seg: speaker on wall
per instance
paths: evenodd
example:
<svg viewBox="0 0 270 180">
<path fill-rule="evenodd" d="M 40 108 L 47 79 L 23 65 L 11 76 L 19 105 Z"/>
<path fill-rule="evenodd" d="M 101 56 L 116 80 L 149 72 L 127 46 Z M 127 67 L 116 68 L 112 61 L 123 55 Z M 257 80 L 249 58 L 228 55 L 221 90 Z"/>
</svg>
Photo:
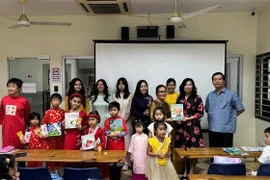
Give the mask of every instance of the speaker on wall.
<svg viewBox="0 0 270 180">
<path fill-rule="evenodd" d="M 121 40 L 129 40 L 129 27 L 121 27 Z"/>
<path fill-rule="evenodd" d="M 174 25 L 167 25 L 166 28 L 167 39 L 171 39 L 175 37 L 175 32 Z"/>
</svg>

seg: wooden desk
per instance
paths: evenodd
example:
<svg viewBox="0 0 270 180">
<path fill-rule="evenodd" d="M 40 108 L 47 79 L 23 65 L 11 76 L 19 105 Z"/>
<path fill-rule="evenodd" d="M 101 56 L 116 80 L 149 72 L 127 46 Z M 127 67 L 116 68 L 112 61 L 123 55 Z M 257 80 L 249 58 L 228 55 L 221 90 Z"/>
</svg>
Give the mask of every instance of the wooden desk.
<svg viewBox="0 0 270 180">
<path fill-rule="evenodd" d="M 260 156 L 262 152 L 248 152 L 247 151 L 248 155 L 243 155 L 235 156 L 231 155 L 228 153 L 224 152 L 222 148 L 189 148 L 186 150 L 183 148 L 175 148 L 176 153 L 182 158 L 190 158 L 188 159 L 197 158 L 212 158 L 216 155 L 221 156 L 231 157 L 248 158 L 256 158 L 260 157 Z"/>
<path fill-rule="evenodd" d="M 125 150 L 105 150 L 101 152 L 93 151 L 70 150 L 19 150 L 18 152 L 14 153 L 14 154 L 22 152 L 27 152 L 27 156 L 25 157 L 20 157 L 16 158 L 17 163 L 18 162 L 37 161 L 46 162 L 91 162 L 106 163 L 119 162 L 123 162 L 124 157 L 126 152 Z"/>
<path fill-rule="evenodd" d="M 218 175 L 202 174 L 189 174 L 188 177 L 189 180 L 267 180 L 267 179 L 269 180 L 270 179 L 269 175 L 268 177 L 266 176 L 236 176 L 222 175 Z"/>
</svg>

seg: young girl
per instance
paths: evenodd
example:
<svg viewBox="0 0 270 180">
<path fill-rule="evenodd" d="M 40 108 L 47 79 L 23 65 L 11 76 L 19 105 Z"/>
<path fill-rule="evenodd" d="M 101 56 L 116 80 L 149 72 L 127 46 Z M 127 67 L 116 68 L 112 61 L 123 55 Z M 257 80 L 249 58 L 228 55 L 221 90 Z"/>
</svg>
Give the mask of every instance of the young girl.
<svg viewBox="0 0 270 180">
<path fill-rule="evenodd" d="M 167 179 L 174 180 L 178 180 L 179 178 L 176 172 L 172 163 L 169 158 L 171 155 L 171 151 L 170 147 L 171 139 L 167 137 L 165 137 L 167 129 L 167 125 L 162 121 L 156 121 L 154 125 L 154 130 L 156 135 L 148 140 L 147 155 L 148 155 L 147 159 L 146 168 L 146 177 L 150 180 L 163 180 Z"/>
<path fill-rule="evenodd" d="M 103 129 L 105 119 L 109 117 L 110 116 L 109 111 L 109 104 L 112 100 L 112 99 L 108 91 L 108 87 L 106 81 L 102 79 L 99 79 L 93 87 L 90 98 L 90 110 L 93 111 L 98 111 L 100 115 L 101 119 L 100 118 L 101 126 Z"/>
<path fill-rule="evenodd" d="M 75 78 L 71 80 L 69 84 L 69 87 L 67 95 L 65 99 L 65 111 L 67 111 L 71 109 L 70 103 L 69 102 L 69 98 L 72 94 L 76 93 L 80 94 L 83 98 L 80 105 L 79 109 L 85 111 L 88 115 L 90 107 L 89 106 L 89 101 L 86 95 L 86 93 L 83 82 L 79 78 Z"/>
<path fill-rule="evenodd" d="M 98 140 L 99 138 L 100 143 L 93 149 L 99 151 L 100 151 L 105 149 L 106 139 L 105 140 L 105 135 L 103 129 L 97 126 L 98 123 L 100 123 L 100 117 L 98 112 L 96 111 L 92 111 L 94 112 L 90 112 L 88 116 L 88 122 L 89 126 L 87 130 L 86 129 L 86 134 L 93 134 L 95 138 L 95 140 Z M 86 166 L 90 165 L 90 167 L 98 167 L 104 179 L 109 177 L 108 166 L 108 164 L 106 163 L 93 163 L 89 164 L 89 162 Z"/>
<path fill-rule="evenodd" d="M 66 129 L 65 132 L 66 130 L 64 145 L 64 149 L 71 150 L 79 150 L 81 146 L 81 135 L 83 135 L 87 127 L 87 115 L 84 110 L 80 110 L 80 106 L 81 102 L 84 97 L 80 94 L 74 93 L 76 94 L 72 94 L 69 98 L 69 102 L 71 106 L 70 110 L 66 113 L 79 113 L 79 117 L 78 120 L 81 119 L 81 122 L 77 122 L 76 127 L 75 129 Z M 64 125 L 65 119 L 62 124 Z"/>
<path fill-rule="evenodd" d="M 30 131 L 31 133 L 30 139 L 29 142 L 29 149 L 49 149 L 46 139 L 42 136 L 41 131 L 40 125 L 41 119 L 40 114 L 36 112 L 34 112 L 30 114 L 29 119 L 29 128 L 25 131 Z M 28 162 L 27 165 L 27 167 L 40 167 L 42 166 L 42 162 Z M 27 143 L 23 140 L 21 140 L 23 144 L 25 144 Z"/>
<path fill-rule="evenodd" d="M 0 157 L 0 179 L 3 180 L 3 179 L 10 180 L 19 180 L 19 172 L 17 171 L 17 167 L 15 159 L 15 156 L 11 154 L 1 154 Z"/>
<path fill-rule="evenodd" d="M 94 112 L 90 112 L 88 116 L 88 122 L 89 126 L 87 130 L 86 129 L 86 134 L 93 134 L 95 138 L 95 140 L 98 140 L 99 138 L 100 143 L 93 149 L 96 150 L 103 150 L 105 149 L 105 145 L 106 141 L 104 133 L 102 128 L 98 127 L 97 125 L 100 121 L 100 117 L 98 112 L 96 111 L 92 111 Z"/>
<path fill-rule="evenodd" d="M 144 125 L 144 123 L 140 120 L 136 120 L 135 122 L 135 126 L 136 132 L 131 138 L 131 139 L 128 152 L 131 153 L 131 160 L 133 163 L 133 173 L 132 180 L 147 180 L 147 178 L 145 176 L 145 164 L 147 155 L 146 153 L 148 137 L 147 135 L 143 133 Z"/>
<path fill-rule="evenodd" d="M 61 105 L 62 99 L 62 98 L 60 94 L 56 93 L 53 94 L 52 94 L 50 98 L 51 108 L 45 112 L 44 117 L 42 123 L 43 124 L 47 125 L 59 122 L 61 122 L 64 120 L 65 112 L 63 109 L 59 108 L 60 103 Z M 61 136 L 50 137 L 46 138 L 49 149 L 63 149 L 64 135 L 64 133 L 63 132 Z M 48 162 L 47 165 L 48 169 L 51 170 L 55 170 L 55 163 L 52 162 Z"/>
<path fill-rule="evenodd" d="M 171 125 L 169 123 L 165 122 L 165 112 L 163 108 L 161 107 L 157 107 L 154 109 L 153 116 L 154 122 L 151 123 L 148 127 L 149 132 L 148 134 L 149 138 L 152 138 L 154 135 L 154 123 L 158 121 L 163 121 L 166 125 L 167 126 L 166 137 L 172 138 L 171 137 L 171 132 L 173 129 Z"/>
</svg>

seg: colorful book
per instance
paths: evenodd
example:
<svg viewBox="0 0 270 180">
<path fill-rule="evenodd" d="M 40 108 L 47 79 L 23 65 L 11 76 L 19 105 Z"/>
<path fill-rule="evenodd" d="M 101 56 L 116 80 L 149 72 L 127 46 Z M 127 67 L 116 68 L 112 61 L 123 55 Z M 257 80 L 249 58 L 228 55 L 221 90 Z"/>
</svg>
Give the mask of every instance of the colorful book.
<svg viewBox="0 0 270 180">
<path fill-rule="evenodd" d="M 170 111 L 171 109 L 171 116 L 172 120 L 177 121 L 183 120 L 184 119 L 183 104 L 171 104 Z"/>
<path fill-rule="evenodd" d="M 23 131 L 19 131 L 18 133 L 17 131 L 17 135 L 21 141 L 22 140 L 24 139 L 26 143 L 29 143 L 30 138 L 31 134 L 31 132 L 30 131 L 26 131 L 24 136 L 22 132 Z"/>
<path fill-rule="evenodd" d="M 48 133 L 48 137 L 61 136 L 62 132 L 61 131 L 61 122 L 56 122 L 58 123 L 49 124 L 47 125 Z"/>
<path fill-rule="evenodd" d="M 100 142 L 100 141 L 99 137 L 96 141 L 94 135 L 92 134 L 86 134 L 88 135 L 81 136 L 82 148 L 84 150 L 94 149 Z"/>
<path fill-rule="evenodd" d="M 79 113 L 65 113 L 65 129 L 72 129 L 76 128 L 76 124 L 79 118 Z"/>
<path fill-rule="evenodd" d="M 110 125 L 110 131 L 112 132 L 123 131 L 123 126 L 122 119 L 117 119 L 109 121 Z"/>
<path fill-rule="evenodd" d="M 47 126 L 48 125 L 44 124 L 40 126 L 41 130 L 41 132 L 36 131 L 36 134 L 41 133 L 42 136 L 44 137 L 48 137 L 48 131 Z"/>
<path fill-rule="evenodd" d="M 238 164 L 242 162 L 240 158 L 234 158 L 219 156 L 214 156 L 214 163 L 221 164 Z"/>
<path fill-rule="evenodd" d="M 233 147 L 229 148 L 223 148 L 223 151 L 230 154 L 231 155 L 242 155 L 244 153 L 241 149 Z"/>
</svg>

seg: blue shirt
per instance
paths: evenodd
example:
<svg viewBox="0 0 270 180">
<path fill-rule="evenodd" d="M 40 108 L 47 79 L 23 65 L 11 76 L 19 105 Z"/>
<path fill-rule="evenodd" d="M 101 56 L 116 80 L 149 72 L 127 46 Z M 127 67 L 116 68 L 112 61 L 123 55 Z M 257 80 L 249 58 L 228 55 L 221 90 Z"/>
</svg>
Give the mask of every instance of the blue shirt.
<svg viewBox="0 0 270 180">
<path fill-rule="evenodd" d="M 229 133 L 234 133 L 236 130 L 236 122 L 237 112 L 243 110 L 244 108 L 242 102 L 235 92 L 232 91 L 226 88 L 223 88 L 219 95 L 215 90 L 209 93 L 206 98 L 205 110 L 208 114 L 208 128 L 209 130 L 214 132 Z"/>
</svg>

